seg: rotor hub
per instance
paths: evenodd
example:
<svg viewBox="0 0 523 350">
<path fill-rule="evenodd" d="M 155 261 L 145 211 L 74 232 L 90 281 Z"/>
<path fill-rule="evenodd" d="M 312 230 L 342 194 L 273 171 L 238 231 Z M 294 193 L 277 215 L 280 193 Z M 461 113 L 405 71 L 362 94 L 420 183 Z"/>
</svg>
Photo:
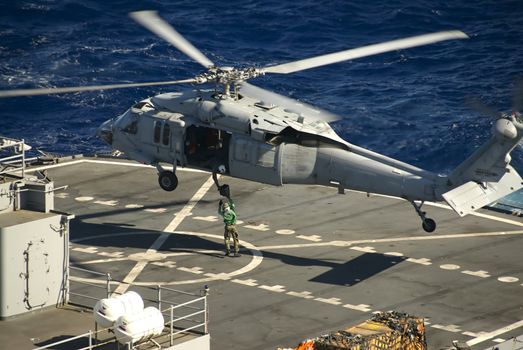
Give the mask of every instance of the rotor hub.
<svg viewBox="0 0 523 350">
<path fill-rule="evenodd" d="M 236 84 L 243 81 L 253 78 L 257 77 L 264 74 L 262 70 L 253 67 L 247 68 L 220 67 L 211 67 L 208 71 L 199 75 L 195 78 L 197 83 L 200 84 L 211 82 L 214 82 L 218 84 L 227 85 Z"/>
</svg>

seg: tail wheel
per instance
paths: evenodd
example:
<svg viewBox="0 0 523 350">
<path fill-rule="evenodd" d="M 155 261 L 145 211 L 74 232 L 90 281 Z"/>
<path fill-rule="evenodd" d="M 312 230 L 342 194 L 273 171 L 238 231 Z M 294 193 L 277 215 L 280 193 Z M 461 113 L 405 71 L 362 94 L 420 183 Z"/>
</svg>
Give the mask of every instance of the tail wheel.
<svg viewBox="0 0 523 350">
<path fill-rule="evenodd" d="M 166 191 L 172 191 L 176 189 L 178 185 L 178 179 L 176 175 L 173 172 L 169 171 L 164 171 L 159 174 L 159 176 L 158 181 L 161 188 Z"/>
<path fill-rule="evenodd" d="M 436 228 L 436 223 L 433 219 L 427 218 L 424 221 L 423 219 L 422 225 L 423 229 L 427 232 L 433 232 Z"/>
</svg>

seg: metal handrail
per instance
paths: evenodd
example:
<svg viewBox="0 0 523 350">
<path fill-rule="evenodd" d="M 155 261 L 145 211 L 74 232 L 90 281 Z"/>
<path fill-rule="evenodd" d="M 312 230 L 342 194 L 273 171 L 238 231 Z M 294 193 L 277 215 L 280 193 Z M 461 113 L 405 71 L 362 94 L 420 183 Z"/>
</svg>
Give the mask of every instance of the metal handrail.
<svg viewBox="0 0 523 350">
<path fill-rule="evenodd" d="M 99 300 L 99 298 L 92 297 L 87 295 L 71 292 L 69 292 L 70 295 L 82 297 L 88 299 L 95 300 Z"/>
<path fill-rule="evenodd" d="M 160 286 L 154 287 L 155 288 L 140 286 L 140 288 L 151 289 L 157 290 L 157 302 L 160 307 L 163 302 L 171 306 L 161 313 L 170 312 L 170 320 L 164 323 L 164 327 L 168 327 L 170 331 L 171 346 L 175 335 L 188 332 L 198 328 L 203 328 L 202 334 L 207 334 L 208 330 L 208 318 L 207 295 L 185 292 Z M 100 332 L 105 331 L 111 328 L 100 330 L 96 328 L 95 332 L 90 331 L 81 335 L 70 338 L 40 347 L 33 350 L 43 350 L 84 337 L 89 337 L 89 346 L 77 350 L 91 350 L 98 347 L 118 340 L 114 336 L 109 340 L 93 345 L 93 336 L 97 337 Z M 79 271 L 105 277 L 106 282 L 104 285 L 100 285 L 83 281 L 74 281 L 77 283 L 101 289 L 105 289 L 107 293 L 108 298 L 111 293 L 111 284 L 123 283 L 122 281 L 112 280 L 110 274 L 106 274 L 78 267 L 70 266 L 69 268 L 75 271 Z M 198 296 L 198 298 L 181 303 L 176 303 L 166 300 L 162 300 L 162 291 L 164 290 L 193 297 Z M 176 318 L 174 317 L 173 310 L 180 309 L 198 310 L 198 311 Z M 201 322 L 197 324 L 189 327 L 174 327 L 174 323 L 180 322 L 183 321 L 194 323 Z M 72 292 L 69 289 L 69 294 L 94 300 L 98 300 L 98 298 L 91 297 L 88 295 Z M 203 321 L 190 318 L 203 314 Z M 195 303 L 203 302 L 201 307 L 191 306 Z M 145 300 L 155 302 L 151 299 L 143 299 Z"/>
<path fill-rule="evenodd" d="M 176 307 L 181 305 L 180 303 L 176 303 L 162 300 L 162 303 L 174 306 Z M 199 309 L 198 307 L 190 306 L 185 306 L 186 308 L 191 309 Z M 167 310 L 169 309 L 165 309 L 163 310 Z"/>
<path fill-rule="evenodd" d="M 0 159 L 0 165 L 8 165 L 14 168 L 7 170 L 9 168 L 5 168 L 0 171 L 0 175 L 3 174 L 7 174 L 17 172 L 22 172 L 22 177 L 25 177 L 25 165 L 26 161 L 25 154 L 25 144 L 24 139 L 18 140 L 2 137 L 6 140 L 13 141 L 13 143 L 6 145 L 1 145 L 0 150 L 4 149 L 13 148 L 14 150 L 13 155 L 1 158 Z M 9 165 L 12 163 L 17 163 L 11 159 L 16 159 L 18 158 L 22 166 L 16 167 Z M 19 153 L 16 151 L 19 150 Z"/>
<path fill-rule="evenodd" d="M 196 312 L 192 314 L 186 315 L 170 321 L 168 323 L 172 322 L 172 323 L 180 321 L 199 314 L 205 313 L 205 310 L 201 310 L 201 311 Z M 195 322 L 194 320 L 193 322 Z"/>
<path fill-rule="evenodd" d="M 106 273 L 96 272 L 98 271 L 89 270 L 82 268 L 74 266 L 70 266 L 70 269 L 78 270 L 81 271 L 97 275 L 101 276 L 105 276 L 107 275 Z"/>
<path fill-rule="evenodd" d="M 179 334 L 195 329 L 200 327 L 205 326 L 206 323 L 205 322 L 188 328 L 186 328 L 182 330 L 175 332 L 172 333 L 173 336 Z"/>
<path fill-rule="evenodd" d="M 201 308 L 191 306 L 187 306 L 189 305 L 203 300 L 207 297 L 204 296 L 197 299 L 195 299 L 191 301 L 183 303 L 175 303 L 167 301 L 162 301 L 162 303 L 168 304 L 172 306 L 176 309 L 177 308 L 185 307 L 189 309 L 199 309 Z M 161 311 L 164 312 L 170 309 L 171 308 L 168 308 L 163 310 Z"/>
<path fill-rule="evenodd" d="M 90 330 L 89 332 L 76 336 L 52 343 L 41 347 L 35 348 L 32 350 L 42 350 L 69 342 L 75 340 L 82 338 L 86 336 L 89 336 L 89 339 L 92 339 L 92 333 L 94 333 Z"/>
<path fill-rule="evenodd" d="M 165 290 L 182 294 L 193 296 L 202 296 L 195 293 L 191 293 L 178 290 L 170 288 L 163 286 L 158 286 L 163 290 Z"/>
</svg>

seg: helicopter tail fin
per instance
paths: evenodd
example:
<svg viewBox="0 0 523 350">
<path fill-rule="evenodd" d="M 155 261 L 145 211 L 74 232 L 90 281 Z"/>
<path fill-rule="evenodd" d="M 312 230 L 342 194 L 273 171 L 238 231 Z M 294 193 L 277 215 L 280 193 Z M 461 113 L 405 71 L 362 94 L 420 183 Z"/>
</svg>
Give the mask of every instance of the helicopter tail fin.
<svg viewBox="0 0 523 350">
<path fill-rule="evenodd" d="M 464 216 L 486 205 L 490 204 L 507 195 L 523 187 L 522 183 L 523 179 L 519 175 L 512 166 L 508 165 L 505 169 L 503 176 L 497 181 L 489 181 L 480 183 L 473 181 L 469 181 L 447 192 L 442 195 L 445 200 L 454 210 L 459 216 Z"/>
<path fill-rule="evenodd" d="M 450 189 L 442 194 L 443 199 L 461 216 L 466 215 L 505 196 L 522 188 L 523 180 L 514 168 L 509 165 L 511 159 L 510 152 L 516 147 L 523 135 L 523 124 L 513 116 L 511 119 L 503 118 L 497 120 L 493 127 L 493 135 L 489 141 L 482 146 L 452 172 L 448 177 Z"/>
</svg>

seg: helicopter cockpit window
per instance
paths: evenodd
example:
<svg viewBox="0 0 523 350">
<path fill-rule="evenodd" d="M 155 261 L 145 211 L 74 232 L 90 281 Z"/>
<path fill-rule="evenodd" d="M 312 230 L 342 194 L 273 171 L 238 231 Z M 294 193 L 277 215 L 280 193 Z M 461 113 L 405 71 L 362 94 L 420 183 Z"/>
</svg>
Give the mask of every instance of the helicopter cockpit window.
<svg viewBox="0 0 523 350">
<path fill-rule="evenodd" d="M 161 129 L 162 123 L 159 121 L 155 121 L 154 124 L 154 143 L 160 143 Z"/>
<path fill-rule="evenodd" d="M 123 132 L 130 134 L 136 134 L 138 129 L 138 124 L 137 120 L 133 120 L 122 129 Z"/>
<path fill-rule="evenodd" d="M 169 124 L 166 123 L 164 126 L 162 138 L 162 141 L 163 145 L 169 145 L 170 137 L 170 128 Z"/>
</svg>

